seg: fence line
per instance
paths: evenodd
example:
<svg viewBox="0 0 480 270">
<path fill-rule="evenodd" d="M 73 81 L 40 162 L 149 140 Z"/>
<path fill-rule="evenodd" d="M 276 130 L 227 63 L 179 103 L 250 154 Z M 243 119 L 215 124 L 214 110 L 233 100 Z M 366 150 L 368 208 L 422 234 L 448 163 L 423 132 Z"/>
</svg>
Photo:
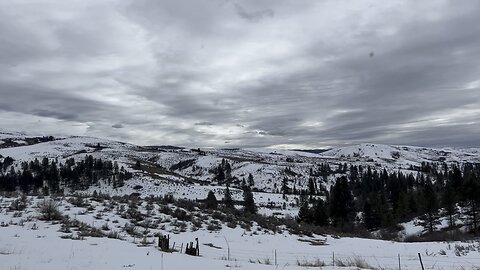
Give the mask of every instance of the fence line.
<svg viewBox="0 0 480 270">
<path fill-rule="evenodd" d="M 335 252 L 333 258 L 333 253 L 323 252 L 313 253 L 315 252 L 297 252 L 283 251 L 279 249 L 273 249 L 270 251 L 261 250 L 231 249 L 220 249 L 207 246 L 204 246 L 201 252 L 202 256 L 209 258 L 221 260 L 227 260 L 229 255 L 230 261 L 249 262 L 265 264 L 290 265 L 299 265 L 316 262 L 316 260 L 323 262 L 327 265 L 333 265 L 334 261 L 347 263 L 352 262 L 357 258 L 364 261 L 370 265 L 384 269 L 400 269 L 404 270 L 420 268 L 420 261 L 417 254 L 397 254 L 392 256 L 380 255 L 347 254 Z M 422 259 L 426 269 L 434 269 L 453 268 L 462 266 L 466 267 L 480 265 L 480 258 L 453 257 L 435 256 L 424 256 Z"/>
</svg>

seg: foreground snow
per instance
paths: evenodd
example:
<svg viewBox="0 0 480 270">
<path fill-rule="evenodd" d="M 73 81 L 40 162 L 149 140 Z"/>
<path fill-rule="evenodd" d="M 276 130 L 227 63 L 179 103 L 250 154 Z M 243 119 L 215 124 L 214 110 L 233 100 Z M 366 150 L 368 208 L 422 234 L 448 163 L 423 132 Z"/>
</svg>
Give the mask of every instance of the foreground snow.
<svg viewBox="0 0 480 270">
<path fill-rule="evenodd" d="M 339 268 L 331 266 L 334 255 L 337 265 L 357 261 L 364 264 L 366 268 L 387 269 L 398 269 L 398 255 L 402 269 L 420 269 L 418 254 L 420 252 L 426 269 L 476 269 L 480 264 L 480 242 L 450 242 L 402 243 L 368 239 L 325 236 L 315 235 L 311 237 L 292 235 L 285 230 L 278 232 L 266 230 L 255 224 L 250 229 L 230 228 L 223 224 L 220 230 L 208 230 L 204 224 L 194 231 L 189 223 L 185 230 L 178 231 L 176 218 L 158 212 L 158 204 L 151 210 L 148 219 L 160 221 L 158 227 L 145 230 L 139 227 L 135 228 L 145 236 L 145 242 L 126 233 L 124 228 L 130 221 L 118 215 L 120 204 L 108 210 L 109 201 L 102 202 L 88 201 L 89 209 L 72 205 L 65 200 L 60 201 L 60 210 L 72 220 L 77 220 L 107 232 L 117 232 L 121 239 L 87 237 L 83 238 L 70 237 L 78 235 L 73 228 L 71 233 L 60 233 L 61 225 L 37 220 L 38 210 L 35 206 L 41 199 L 28 197 L 29 206 L 23 211 L 10 211 L 9 207 L 14 198 L 0 198 L 0 253 L 1 269 L 214 269 L 231 268 L 254 269 L 306 269 L 301 266 L 321 262 L 327 265 L 324 269 L 358 269 L 346 267 Z M 201 257 L 194 257 L 178 253 L 164 253 L 155 248 L 156 233 L 168 234 L 178 250 L 181 244 L 199 239 Z M 139 205 L 139 210 L 145 213 L 146 203 Z M 102 229 L 105 225 L 109 229 Z"/>
<path fill-rule="evenodd" d="M 59 227 L 41 223 L 39 230 L 33 230 L 26 227 L 11 226 L 0 229 L 0 254 L 2 269 L 128 269 L 219 269 L 232 267 L 236 268 L 253 269 L 305 269 L 296 265 L 295 261 L 313 262 L 316 258 L 330 258 L 329 250 L 337 250 L 336 256 L 350 259 L 359 258 L 364 259 L 373 266 L 385 269 L 398 269 L 397 259 L 393 254 L 401 251 L 402 269 L 419 269 L 419 262 L 415 252 L 421 250 L 426 269 L 476 269 L 480 262 L 480 257 L 477 252 L 465 257 L 457 257 L 451 254 L 447 256 L 441 256 L 433 251 L 448 246 L 442 243 L 397 244 L 382 241 L 348 238 L 333 241 L 328 247 L 312 248 L 308 251 L 291 248 L 296 246 L 296 239 L 275 237 L 264 237 L 265 242 L 255 238 L 247 239 L 239 243 L 232 242 L 231 261 L 225 260 L 227 253 L 220 251 L 216 251 L 203 245 L 202 257 L 194 257 L 177 253 L 164 253 L 153 247 L 140 247 L 130 242 L 106 238 L 86 238 L 86 240 L 73 240 L 61 239 L 57 231 Z M 278 252 L 276 256 L 281 256 L 278 266 L 257 263 L 273 255 L 267 251 L 278 245 L 286 245 L 283 252 Z M 223 246 L 217 234 L 212 234 L 210 240 L 219 245 Z M 337 269 L 333 267 L 324 267 L 324 269 Z M 294 245 L 288 247 L 289 241 Z M 358 269 L 346 267 L 341 269 Z M 312 252 L 315 248 L 319 252 Z"/>
</svg>

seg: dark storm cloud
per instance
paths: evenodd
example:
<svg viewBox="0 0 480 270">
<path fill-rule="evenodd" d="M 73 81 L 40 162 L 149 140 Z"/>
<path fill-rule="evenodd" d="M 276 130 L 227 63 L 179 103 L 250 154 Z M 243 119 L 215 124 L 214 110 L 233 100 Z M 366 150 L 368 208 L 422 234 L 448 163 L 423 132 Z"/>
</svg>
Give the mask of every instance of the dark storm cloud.
<svg viewBox="0 0 480 270">
<path fill-rule="evenodd" d="M 221 146 L 227 142 L 232 146 L 287 146 L 316 147 L 368 142 L 433 146 L 478 146 L 480 109 L 480 24 L 477 17 L 480 7 L 476 2 L 459 4 L 453 1 L 423 2 L 406 0 L 388 1 L 265 1 L 145 1 L 64 1 L 44 0 L 36 5 L 17 1 L 0 4 L 0 123 L 11 129 L 42 128 L 34 121 L 41 121 L 45 130 L 65 130 L 75 127 L 72 132 L 119 139 L 141 144 L 175 144 L 197 146 Z"/>
<path fill-rule="evenodd" d="M 91 119 L 100 118 L 100 114 L 107 113 L 102 103 L 94 100 L 87 99 L 73 95 L 60 89 L 47 89 L 37 84 L 25 85 L 18 83 L 2 83 L 0 80 L 0 110 L 53 118 L 64 120 L 75 120 L 84 121 L 89 118 Z"/>
</svg>

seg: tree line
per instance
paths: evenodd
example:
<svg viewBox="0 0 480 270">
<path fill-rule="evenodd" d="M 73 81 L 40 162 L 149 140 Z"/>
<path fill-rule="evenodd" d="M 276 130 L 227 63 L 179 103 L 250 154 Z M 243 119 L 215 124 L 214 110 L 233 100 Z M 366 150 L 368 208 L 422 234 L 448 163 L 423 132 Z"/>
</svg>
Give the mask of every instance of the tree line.
<svg viewBox="0 0 480 270">
<path fill-rule="evenodd" d="M 342 176 L 338 177 L 328 192 L 318 190 L 314 180 L 310 180 L 307 188 L 299 192 L 301 195 L 298 221 L 323 226 L 332 226 L 348 231 L 360 227 L 370 230 L 393 227 L 397 224 L 418 217 L 425 232 L 432 232 L 437 229 L 442 215 L 447 217 L 449 229 L 455 229 L 457 216 L 461 214 L 467 216 L 466 224 L 471 228 L 471 232 L 479 233 L 480 179 L 480 164 L 440 164 L 423 162 L 417 169 L 416 174 L 412 173 L 406 174 L 400 171 L 388 173 L 385 169 L 378 171 L 370 167 L 364 168 L 352 165 L 346 170 L 344 165 L 341 170 L 347 173 Z"/>
<path fill-rule="evenodd" d="M 125 180 L 132 178 L 132 173 L 128 171 L 122 166 L 120 168 L 116 161 L 98 159 L 90 155 L 86 155 L 82 160 L 77 161 L 73 158 L 69 158 L 63 163 L 59 162 L 58 159 L 49 159 L 45 157 L 40 161 L 36 158 L 28 162 L 26 161 L 21 162 L 18 167 L 14 166 L 14 160 L 9 157 L 4 158 L 0 163 L 0 191 L 15 191 L 19 190 L 26 194 L 43 192 L 45 194 L 54 193 L 58 193 L 67 188 L 74 190 L 81 190 L 97 184 L 101 180 L 108 185 L 112 185 L 114 188 L 123 186 Z"/>
</svg>

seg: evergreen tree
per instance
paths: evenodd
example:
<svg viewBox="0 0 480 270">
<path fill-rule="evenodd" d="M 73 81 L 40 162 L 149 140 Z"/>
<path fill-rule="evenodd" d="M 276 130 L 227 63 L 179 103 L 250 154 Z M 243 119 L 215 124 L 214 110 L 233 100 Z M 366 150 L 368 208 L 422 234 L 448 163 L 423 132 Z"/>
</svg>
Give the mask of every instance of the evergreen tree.
<svg viewBox="0 0 480 270">
<path fill-rule="evenodd" d="M 433 232 L 436 228 L 436 226 L 440 224 L 438 212 L 438 206 L 437 199 L 431 180 L 427 179 L 424 186 L 423 191 L 424 201 L 423 210 L 424 214 L 420 218 L 420 226 L 424 227 L 424 231 Z"/>
<path fill-rule="evenodd" d="M 217 209 L 218 203 L 218 202 L 213 191 L 209 191 L 206 199 L 205 200 L 205 207 L 208 209 Z"/>
<path fill-rule="evenodd" d="M 230 191 L 228 184 L 225 190 L 224 199 L 225 207 L 229 209 L 233 209 L 234 208 L 234 204 Z"/>
<path fill-rule="evenodd" d="M 330 195 L 330 210 L 331 216 L 333 220 L 333 225 L 342 227 L 350 221 L 350 214 L 353 213 L 354 208 L 353 201 L 353 197 L 349 186 L 346 177 L 339 177 L 336 182 L 331 188 Z"/>
<path fill-rule="evenodd" d="M 363 221 L 365 226 L 368 230 L 372 230 L 377 229 L 381 226 L 382 220 L 381 213 L 379 210 L 379 204 L 377 198 L 375 194 L 371 194 L 364 200 L 363 211 Z"/>
<path fill-rule="evenodd" d="M 141 165 L 140 160 L 137 160 L 135 164 L 134 169 L 139 170 L 141 170 Z"/>
<path fill-rule="evenodd" d="M 249 172 L 248 179 L 248 183 L 250 187 L 254 186 L 254 179 L 252 174 L 250 173 Z"/>
<path fill-rule="evenodd" d="M 455 216 L 457 212 L 455 194 L 453 187 L 449 186 L 448 184 L 444 191 L 442 199 L 442 203 L 445 209 L 448 219 L 448 225 L 451 230 L 455 225 L 454 216 Z"/>
<path fill-rule="evenodd" d="M 243 190 L 244 206 L 244 211 L 248 213 L 255 214 L 257 211 L 257 207 L 256 207 L 253 194 L 249 186 L 245 186 Z"/>
<path fill-rule="evenodd" d="M 286 195 L 289 194 L 290 194 L 290 189 L 288 185 L 288 180 L 285 176 L 282 181 L 282 185 L 281 190 L 283 194 L 283 197 L 286 198 Z"/>
<path fill-rule="evenodd" d="M 316 195 L 316 191 L 314 179 L 311 176 L 309 179 L 309 195 Z"/>
<path fill-rule="evenodd" d="M 231 167 L 230 163 L 227 161 L 226 160 L 224 164 L 225 174 L 225 178 L 228 179 L 232 178 L 231 173 L 232 170 Z"/>
<path fill-rule="evenodd" d="M 417 192 L 410 192 L 410 193 L 408 196 L 408 208 L 410 214 L 414 215 L 418 213 L 417 193 L 418 194 Z"/>
<path fill-rule="evenodd" d="M 221 165 L 219 165 L 217 169 L 217 175 L 216 177 L 218 182 L 220 183 L 224 181 L 225 179 L 225 173 Z"/>
<path fill-rule="evenodd" d="M 398 198 L 396 211 L 395 213 L 395 217 L 399 220 L 403 221 L 407 216 L 409 212 L 408 206 L 409 207 L 408 197 L 406 193 L 402 191 L 401 191 Z"/>
<path fill-rule="evenodd" d="M 466 200 L 467 204 L 467 209 L 466 213 L 469 217 L 469 222 L 473 232 L 477 234 L 479 219 L 479 210 L 478 208 L 480 204 L 480 185 L 478 177 L 473 173 L 469 173 L 469 174 L 463 184 L 463 195 Z"/>
<path fill-rule="evenodd" d="M 313 210 L 313 221 L 315 225 L 320 226 L 327 226 L 329 222 L 328 211 L 326 206 L 323 200 L 319 199 L 316 203 Z"/>
<path fill-rule="evenodd" d="M 393 226 L 394 224 L 394 219 L 391 207 L 390 206 L 387 199 L 386 193 L 382 190 L 379 196 L 379 200 L 376 206 L 378 208 L 378 212 L 381 213 L 381 224 L 384 228 Z"/>
<path fill-rule="evenodd" d="M 309 205 L 307 200 L 302 200 L 301 205 L 299 209 L 298 218 L 297 217 L 298 222 L 310 223 L 311 221 L 311 217 L 310 212 Z"/>
</svg>

